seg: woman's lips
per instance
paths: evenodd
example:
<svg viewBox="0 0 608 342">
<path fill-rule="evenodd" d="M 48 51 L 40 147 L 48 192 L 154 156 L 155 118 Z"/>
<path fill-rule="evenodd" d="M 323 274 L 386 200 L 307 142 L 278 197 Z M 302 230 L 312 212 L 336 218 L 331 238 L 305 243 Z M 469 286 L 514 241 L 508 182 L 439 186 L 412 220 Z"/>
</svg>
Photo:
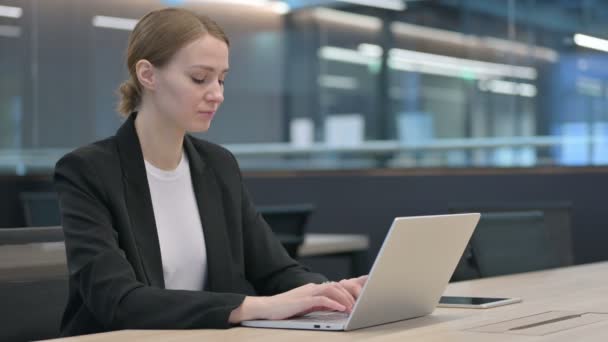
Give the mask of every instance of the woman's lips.
<svg viewBox="0 0 608 342">
<path fill-rule="evenodd" d="M 212 117 L 214 116 L 215 112 L 213 111 L 199 111 L 198 114 L 203 116 Z"/>
</svg>

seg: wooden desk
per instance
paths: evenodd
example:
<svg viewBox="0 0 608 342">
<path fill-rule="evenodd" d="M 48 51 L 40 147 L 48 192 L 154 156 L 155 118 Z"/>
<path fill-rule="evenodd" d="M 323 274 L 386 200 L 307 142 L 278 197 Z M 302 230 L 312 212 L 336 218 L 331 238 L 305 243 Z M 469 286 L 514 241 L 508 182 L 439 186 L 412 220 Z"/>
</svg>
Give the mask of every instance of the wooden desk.
<svg viewBox="0 0 608 342">
<path fill-rule="evenodd" d="M 321 256 L 344 257 L 350 259 L 350 277 L 354 277 L 368 273 L 370 265 L 368 263 L 369 237 L 365 235 L 351 234 L 306 234 L 304 242 L 300 247 L 298 251 L 298 257 L 314 257 Z"/>
<path fill-rule="evenodd" d="M 298 255 L 302 257 L 348 253 L 366 251 L 369 247 L 369 239 L 366 235 L 346 234 L 306 234 L 305 237 L 304 242 L 298 251 Z"/>
<path fill-rule="evenodd" d="M 0 281 L 4 281 L 17 278 L 21 279 L 38 278 L 67 272 L 66 265 L 65 247 L 63 242 L 51 242 L 22 245 L 10 245 L 0 246 Z M 367 272 L 364 258 L 361 254 L 366 253 L 369 245 L 369 239 L 366 235 L 343 234 L 306 234 L 304 242 L 298 251 L 299 255 L 304 257 L 334 255 L 342 255 L 351 258 L 353 273 Z"/>
<path fill-rule="evenodd" d="M 468 329 L 554 310 L 593 312 L 608 312 L 608 262 L 599 263 L 525 274 L 492 278 L 450 284 L 446 293 L 453 295 L 515 296 L 524 298 L 522 303 L 484 310 L 474 309 L 438 309 L 431 315 L 415 319 L 347 332 L 328 332 L 243 328 L 234 328 L 227 330 L 203 330 L 173 331 L 161 330 L 147 331 L 129 330 L 65 339 L 61 341 L 81 341 L 85 342 L 154 341 L 284 341 L 296 342 L 325 341 L 479 341 L 487 342 L 501 341 L 554 341 L 558 342 L 585 341 L 608 341 L 608 320 L 606 320 L 543 336 L 530 336 L 510 334 L 473 332 Z"/>
<path fill-rule="evenodd" d="M 49 242 L 47 243 L 41 243 L 18 245 L 0 245 L 0 283 L 8 281 L 17 281 L 38 280 L 42 278 L 56 277 L 59 275 L 67 276 L 67 272 L 65 247 L 63 242 Z"/>
</svg>

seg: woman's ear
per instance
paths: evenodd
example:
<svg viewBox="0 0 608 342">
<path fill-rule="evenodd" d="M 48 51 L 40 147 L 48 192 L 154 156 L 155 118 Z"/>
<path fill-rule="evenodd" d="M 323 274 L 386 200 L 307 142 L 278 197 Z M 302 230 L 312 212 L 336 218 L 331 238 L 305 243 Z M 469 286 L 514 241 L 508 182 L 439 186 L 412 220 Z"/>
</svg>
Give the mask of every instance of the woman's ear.
<svg viewBox="0 0 608 342">
<path fill-rule="evenodd" d="M 142 87 L 149 90 L 155 90 L 155 67 L 147 60 L 143 59 L 136 62 L 135 69 L 138 80 Z"/>
</svg>

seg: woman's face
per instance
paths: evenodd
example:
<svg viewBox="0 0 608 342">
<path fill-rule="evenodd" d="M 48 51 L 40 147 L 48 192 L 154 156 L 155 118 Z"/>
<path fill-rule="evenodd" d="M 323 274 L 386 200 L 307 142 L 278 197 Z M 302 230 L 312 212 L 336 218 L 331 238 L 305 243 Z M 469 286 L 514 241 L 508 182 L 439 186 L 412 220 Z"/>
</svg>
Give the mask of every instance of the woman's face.
<svg viewBox="0 0 608 342">
<path fill-rule="evenodd" d="M 206 34 L 183 47 L 174 55 L 167 65 L 156 69 L 155 76 L 155 87 L 153 100 L 161 115 L 165 115 L 175 123 L 177 127 L 188 132 L 200 132 L 207 131 L 215 114 L 224 99 L 224 82 L 229 66 L 229 50 L 226 43 L 210 35 Z"/>
</svg>

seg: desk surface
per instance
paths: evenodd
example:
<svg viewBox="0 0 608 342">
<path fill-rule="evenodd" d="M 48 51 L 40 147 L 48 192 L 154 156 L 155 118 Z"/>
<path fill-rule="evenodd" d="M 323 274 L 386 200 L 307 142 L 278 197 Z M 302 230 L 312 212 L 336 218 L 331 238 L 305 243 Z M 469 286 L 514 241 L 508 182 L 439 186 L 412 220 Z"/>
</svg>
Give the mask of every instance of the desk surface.
<svg viewBox="0 0 608 342">
<path fill-rule="evenodd" d="M 227 330 L 191 330 L 185 331 L 151 330 L 146 331 L 129 330 L 65 339 L 61 341 L 107 341 L 111 342 L 128 341 L 222 341 L 276 341 L 305 342 L 326 340 L 335 341 L 480 341 L 486 342 L 501 341 L 564 341 L 608 341 L 608 319 L 598 322 L 542 336 L 529 336 L 513 334 L 473 332 L 469 330 L 478 327 L 555 310 L 586 312 L 608 312 L 608 262 L 545 271 L 449 284 L 446 294 L 457 295 L 496 296 L 523 297 L 522 303 L 490 309 L 453 309 L 439 308 L 431 315 L 415 319 L 347 332 L 328 332 L 243 328 L 234 328 Z"/>
<path fill-rule="evenodd" d="M 298 255 L 303 257 L 330 254 L 349 253 L 368 250 L 369 244 L 369 239 L 367 235 L 347 234 L 305 234 L 304 242 L 298 251 Z"/>
<path fill-rule="evenodd" d="M 65 273 L 66 258 L 65 253 L 65 247 L 63 242 L 53 242 L 49 243 L 42 243 L 19 245 L 8 245 L 0 246 L 0 281 L 18 278 L 22 280 L 44 276 Z M 316 256 L 364 251 L 369 248 L 369 239 L 366 235 L 346 234 L 306 234 L 303 245 L 299 249 L 299 256 Z"/>
</svg>

